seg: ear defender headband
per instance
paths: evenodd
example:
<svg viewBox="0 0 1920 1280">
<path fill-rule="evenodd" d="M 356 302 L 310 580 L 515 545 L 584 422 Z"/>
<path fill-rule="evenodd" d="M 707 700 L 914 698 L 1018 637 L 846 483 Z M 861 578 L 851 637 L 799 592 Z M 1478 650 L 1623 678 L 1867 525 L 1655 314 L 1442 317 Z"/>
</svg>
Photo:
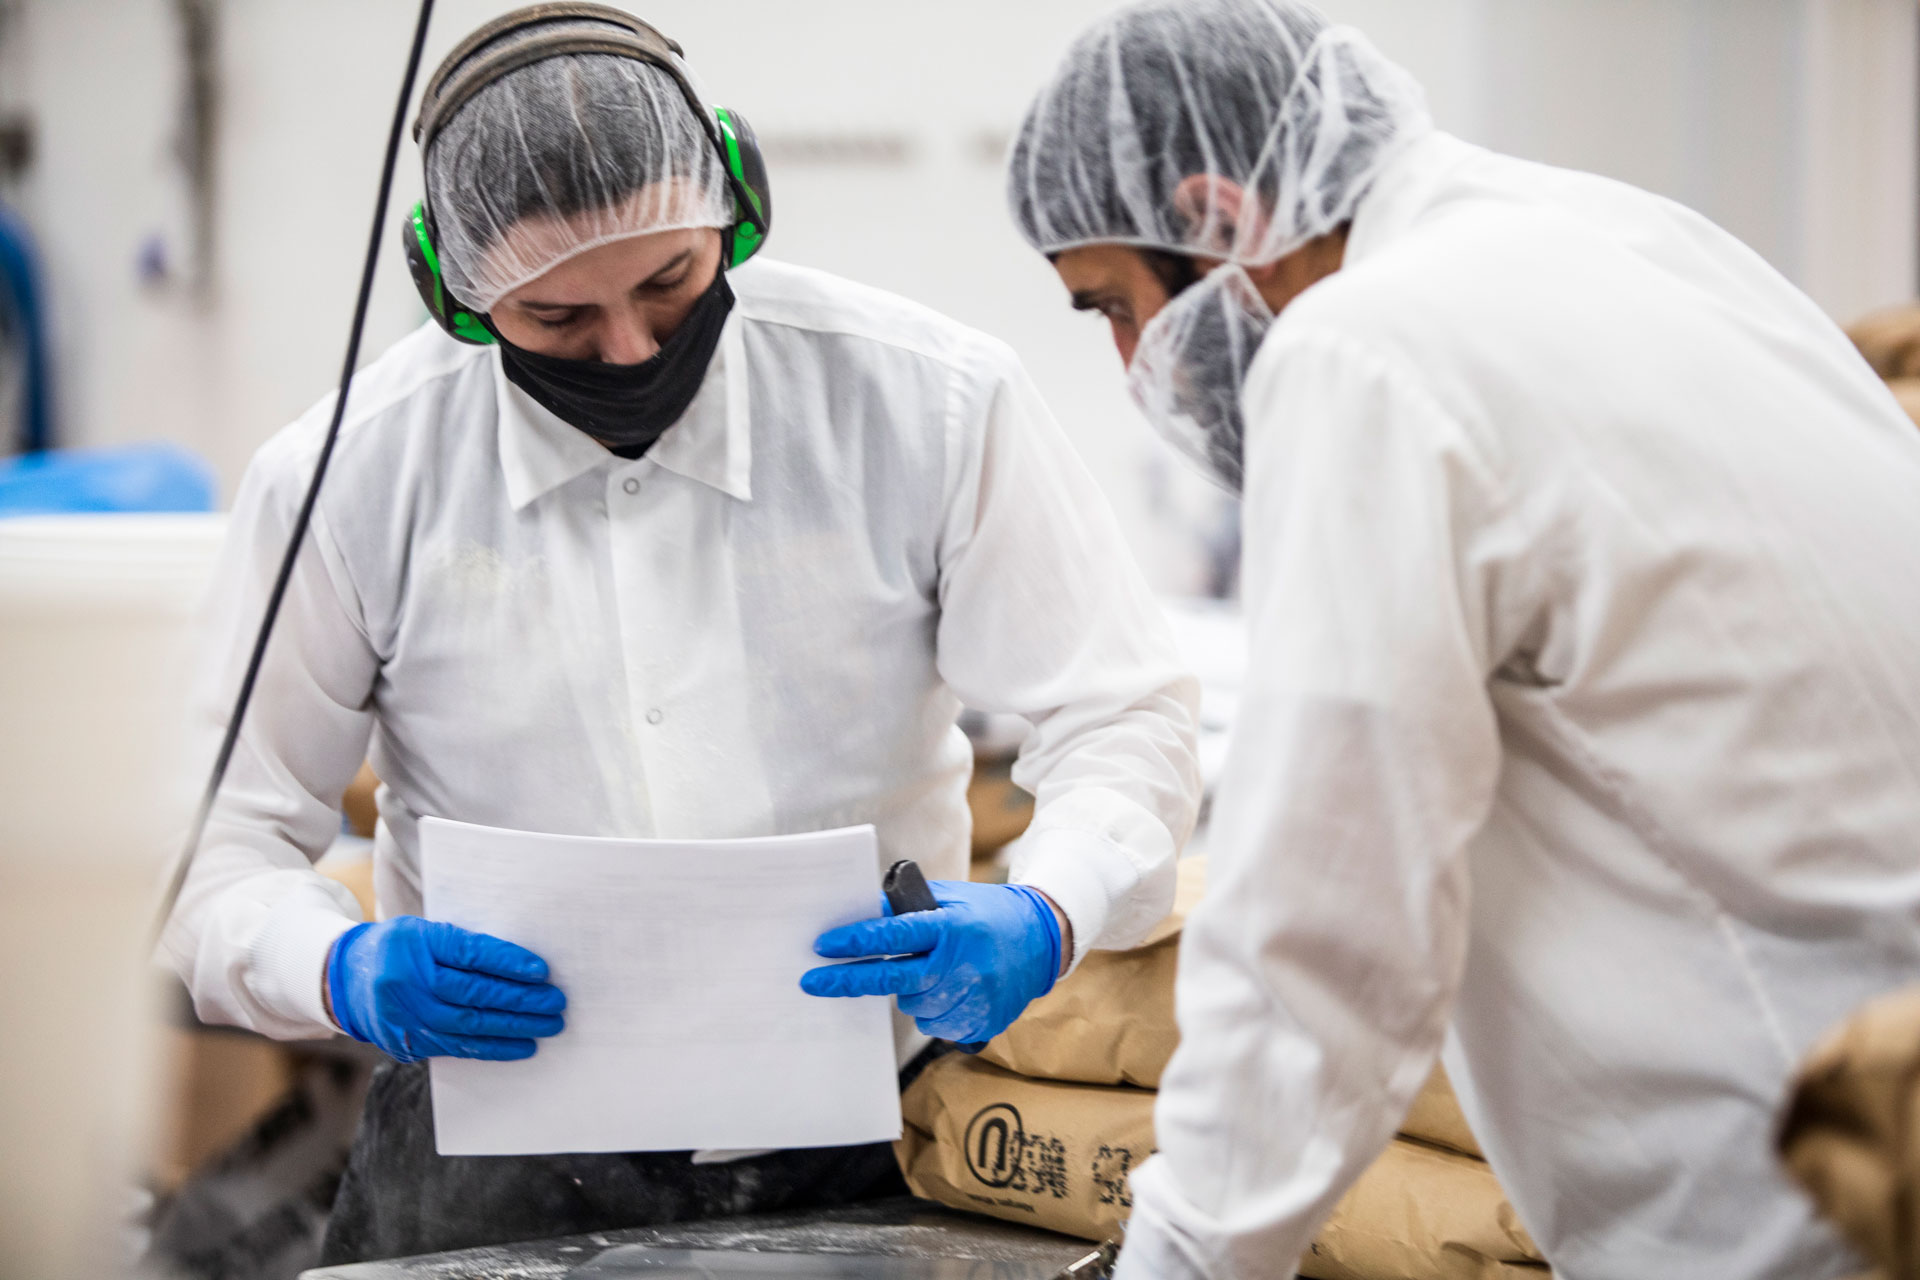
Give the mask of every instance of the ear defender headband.
<svg viewBox="0 0 1920 1280">
<path fill-rule="evenodd" d="M 515 70 L 548 58 L 585 53 L 627 57 L 663 70 L 678 87 L 712 141 L 732 191 L 737 221 L 726 232 L 723 266 L 728 269 L 744 264 L 760 250 L 770 229 L 771 197 L 765 161 L 754 133 L 742 115 L 721 107 L 708 112 L 678 62 L 683 48 L 645 22 L 621 10 L 594 3 L 542 3 L 514 11 L 478 29 L 451 52 L 428 83 L 413 133 L 424 157 L 446 122 L 481 90 Z M 447 332 L 464 342 L 482 346 L 495 342 L 479 314 L 453 297 L 446 288 L 432 210 L 423 199 L 404 220 L 401 230 L 409 271 L 428 311 Z M 572 25 L 505 44 L 490 53 L 476 53 L 510 35 L 548 23 L 576 23 L 583 18 L 604 25 L 588 30 Z"/>
</svg>

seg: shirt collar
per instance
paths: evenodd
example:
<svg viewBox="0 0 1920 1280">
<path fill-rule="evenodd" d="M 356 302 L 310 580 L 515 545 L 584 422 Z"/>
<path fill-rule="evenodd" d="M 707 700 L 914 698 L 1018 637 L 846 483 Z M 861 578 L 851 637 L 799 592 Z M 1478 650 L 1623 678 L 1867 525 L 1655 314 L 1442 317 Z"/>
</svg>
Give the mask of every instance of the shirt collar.
<svg viewBox="0 0 1920 1280">
<path fill-rule="evenodd" d="M 1477 148 L 1441 131 L 1430 131 L 1408 142 L 1377 177 L 1358 205 L 1345 250 L 1346 266 L 1363 260 L 1398 238 L 1430 207 L 1435 191 L 1451 172 L 1473 155 Z"/>
<path fill-rule="evenodd" d="M 647 461 L 743 501 L 751 501 L 751 439 L 747 369 L 740 311 L 737 302 L 723 329 L 720 342 L 700 388 L 684 415 L 645 455 Z"/>
<path fill-rule="evenodd" d="M 751 447 L 744 345 L 737 306 L 723 330 L 721 341 L 699 389 L 685 413 L 641 459 L 745 501 L 751 501 Z M 497 349 L 491 356 L 498 412 L 498 443 L 510 503 L 516 512 L 545 494 L 602 465 L 627 465 L 595 440 L 563 421 L 506 377 Z"/>
<path fill-rule="evenodd" d="M 498 444 L 510 503 L 516 512 L 548 492 L 601 465 L 617 460 L 601 444 L 557 417 L 507 378 L 497 349 L 490 353 L 498 410 Z"/>
</svg>

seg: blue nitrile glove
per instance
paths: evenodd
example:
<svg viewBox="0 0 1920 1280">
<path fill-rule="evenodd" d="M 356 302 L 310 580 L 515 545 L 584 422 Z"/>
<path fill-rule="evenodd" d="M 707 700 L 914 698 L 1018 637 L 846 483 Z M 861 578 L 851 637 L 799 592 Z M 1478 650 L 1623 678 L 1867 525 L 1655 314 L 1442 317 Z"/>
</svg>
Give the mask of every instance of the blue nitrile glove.
<svg viewBox="0 0 1920 1280">
<path fill-rule="evenodd" d="M 941 909 L 868 920 L 827 931 L 814 944 L 819 956 L 854 961 L 813 969 L 802 975 L 801 986 L 810 995 L 833 997 L 893 995 L 926 1035 L 963 1043 L 987 1041 L 1006 1029 L 1031 1001 L 1050 991 L 1060 971 L 1062 936 L 1053 908 L 1038 891 L 1019 885 L 992 885 L 958 881 L 931 881 L 929 885 Z"/>
<path fill-rule="evenodd" d="M 351 1037 L 375 1045 L 402 1063 L 443 1056 L 498 1060 L 522 1060 L 535 1054 L 534 1038 L 555 1035 L 563 1029 L 564 993 L 549 983 L 547 963 L 532 952 L 501 939 L 413 916 L 402 916 L 380 923 L 359 925 L 338 938 L 329 955 L 325 980 L 335 1019 Z"/>
</svg>

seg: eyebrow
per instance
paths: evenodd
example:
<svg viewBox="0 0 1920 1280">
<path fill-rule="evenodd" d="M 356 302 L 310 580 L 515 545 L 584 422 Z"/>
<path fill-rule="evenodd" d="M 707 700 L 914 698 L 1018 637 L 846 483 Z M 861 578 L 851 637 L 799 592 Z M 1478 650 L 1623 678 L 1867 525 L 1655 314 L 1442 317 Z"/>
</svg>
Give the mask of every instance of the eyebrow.
<svg viewBox="0 0 1920 1280">
<path fill-rule="evenodd" d="M 650 275 L 643 283 L 652 283 L 689 262 L 693 254 L 693 250 L 689 248 L 682 251 Z"/>
<path fill-rule="evenodd" d="M 568 303 L 530 300 L 519 303 L 524 309 L 540 311 L 580 311 L 597 304 L 585 303 Z M 690 260 L 694 250 L 689 248 L 679 253 L 645 279 L 641 284 L 651 284 L 683 266 Z"/>
</svg>

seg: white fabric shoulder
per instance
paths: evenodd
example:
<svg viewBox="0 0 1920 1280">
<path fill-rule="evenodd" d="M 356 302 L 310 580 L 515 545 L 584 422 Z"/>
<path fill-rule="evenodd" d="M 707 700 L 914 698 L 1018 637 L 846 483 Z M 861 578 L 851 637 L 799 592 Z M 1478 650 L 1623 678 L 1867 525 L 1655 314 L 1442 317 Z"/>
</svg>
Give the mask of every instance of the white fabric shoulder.
<svg viewBox="0 0 1920 1280">
<path fill-rule="evenodd" d="M 370 431 L 409 429 L 409 409 L 419 397 L 449 378 L 490 380 L 489 349 L 458 342 L 429 321 L 393 345 L 354 377 L 335 465 L 346 461 L 350 443 Z M 250 466 L 265 475 L 281 480 L 290 469 L 304 477 L 310 472 L 330 421 L 337 393 L 330 392 L 293 422 L 265 441 Z"/>
<path fill-rule="evenodd" d="M 1463 292 L 1469 299 L 1511 286 L 1517 259 L 1515 240 L 1581 244 L 1598 253 L 1618 250 L 1572 217 L 1554 208 L 1476 195 L 1428 218 L 1307 289 L 1281 312 L 1272 331 L 1277 335 L 1312 329 L 1330 330 L 1365 339 L 1409 330 L 1430 341 L 1453 333 L 1460 341 L 1485 342 L 1484 328 L 1435 323 L 1453 315 Z M 1527 325 L 1530 318 L 1496 313 L 1475 319 Z"/>
<path fill-rule="evenodd" d="M 740 313 L 745 320 L 858 338 L 929 358 L 955 368 L 978 369 L 985 366 L 1006 375 L 1019 367 L 1018 359 L 1005 343 L 904 297 L 815 269 L 760 258 L 729 273 Z"/>
<path fill-rule="evenodd" d="M 1419 442 L 1421 451 L 1450 458 L 1460 479 L 1469 481 L 1481 519 L 1492 520 L 1514 500 L 1511 451 L 1495 425 L 1476 415 L 1458 413 L 1453 397 L 1442 394 L 1422 366 L 1391 345 L 1374 342 L 1336 324 L 1276 325 L 1254 357 L 1241 395 L 1250 421 L 1258 424 L 1248 437 L 1249 475 L 1256 456 L 1279 450 L 1290 456 L 1317 456 L 1324 448 L 1312 439 L 1353 431 L 1353 414 L 1379 414 L 1394 433 Z"/>
</svg>

